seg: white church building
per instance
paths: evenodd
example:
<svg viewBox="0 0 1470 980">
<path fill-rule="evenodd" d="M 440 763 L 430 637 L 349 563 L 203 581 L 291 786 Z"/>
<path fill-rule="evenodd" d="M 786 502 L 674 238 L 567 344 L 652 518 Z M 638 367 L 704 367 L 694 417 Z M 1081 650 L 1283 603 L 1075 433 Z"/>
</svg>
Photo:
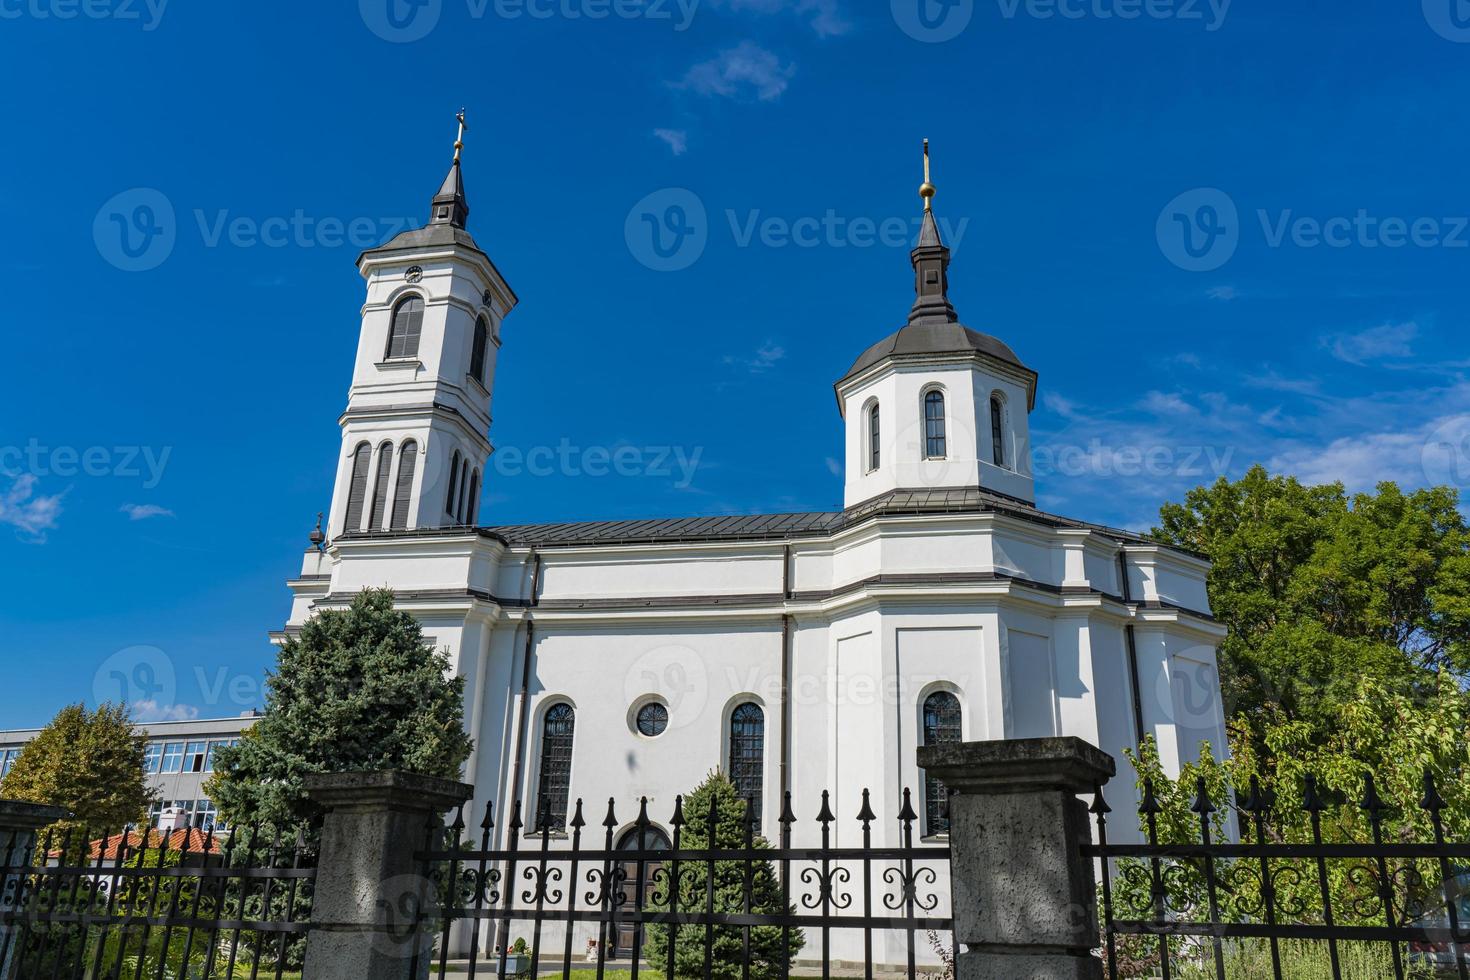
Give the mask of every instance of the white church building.
<svg viewBox="0 0 1470 980">
<path fill-rule="evenodd" d="M 871 789 L 875 845 L 896 834 L 903 789 L 911 788 L 924 839 L 941 838 L 947 827 L 937 791 L 915 766 L 915 749 L 926 742 L 1072 735 L 1119 758 L 1118 786 L 1133 783 L 1122 750 L 1153 734 L 1169 770 L 1198 755 L 1203 740 L 1221 753 L 1225 734 L 1215 655 L 1226 630 L 1210 615 L 1203 558 L 1127 533 L 1037 509 L 1028 426 L 1039 377 L 1006 342 L 961 325 L 949 296 L 950 257 L 931 210 L 934 187 L 925 180 L 922 231 L 911 256 L 916 297 L 899 328 L 831 367 L 845 446 L 845 507 L 842 511 L 498 526 L 479 512 L 490 441 L 495 372 L 517 294 L 467 230 L 468 208 L 457 148 L 455 162 L 433 202 L 430 222 L 360 256 L 366 292 L 325 543 L 306 552 L 284 637 L 320 609 L 344 608 L 361 588 L 389 586 L 466 681 L 466 727 L 476 743 L 463 778 L 502 813 L 515 799 L 562 830 L 578 797 L 588 801 L 588 824 L 599 824 L 609 796 L 630 827 L 643 795 L 656 822 L 717 766 L 757 805 L 762 833 L 775 840 L 782 795 L 791 792 L 799 845 L 827 789 L 837 816 L 835 845 L 856 844 L 861 790 Z M 1118 805 L 1117 835 L 1128 838 L 1131 807 Z"/>
</svg>

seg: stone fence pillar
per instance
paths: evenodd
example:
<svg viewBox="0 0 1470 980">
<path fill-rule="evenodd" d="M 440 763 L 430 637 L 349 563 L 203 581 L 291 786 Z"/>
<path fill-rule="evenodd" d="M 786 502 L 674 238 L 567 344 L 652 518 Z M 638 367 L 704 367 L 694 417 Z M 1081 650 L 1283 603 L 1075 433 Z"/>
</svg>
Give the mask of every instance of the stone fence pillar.
<svg viewBox="0 0 1470 980">
<path fill-rule="evenodd" d="M 19 869 L 26 865 L 45 865 L 45 855 L 34 855 L 37 832 L 46 826 L 71 815 L 63 808 L 10 800 L 0 800 L 0 860 L 6 870 L 0 871 L 0 912 L 13 912 L 21 901 L 24 875 Z M 20 960 L 20 951 L 16 949 L 16 928 L 0 924 L 0 980 L 19 980 L 13 968 Z"/>
<path fill-rule="evenodd" d="M 319 774 L 307 777 L 306 790 L 312 799 L 326 807 L 312 913 L 312 930 L 307 942 L 303 980 L 410 980 L 408 974 L 415 948 L 420 952 L 419 974 L 427 977 L 432 933 L 420 935 L 415 918 L 422 902 L 434 903 L 414 854 L 424 847 L 428 822 L 473 796 L 473 787 L 455 781 L 399 772 Z"/>
<path fill-rule="evenodd" d="M 1091 833 L 1086 806 L 1077 796 L 1103 784 L 1115 774 L 1114 759 L 1076 737 L 946 744 L 918 749 L 918 765 L 949 788 L 952 905 L 955 924 L 956 980 L 1102 980 L 1102 962 L 1092 954 L 1099 944 L 1094 864 L 1080 852 Z"/>
</svg>

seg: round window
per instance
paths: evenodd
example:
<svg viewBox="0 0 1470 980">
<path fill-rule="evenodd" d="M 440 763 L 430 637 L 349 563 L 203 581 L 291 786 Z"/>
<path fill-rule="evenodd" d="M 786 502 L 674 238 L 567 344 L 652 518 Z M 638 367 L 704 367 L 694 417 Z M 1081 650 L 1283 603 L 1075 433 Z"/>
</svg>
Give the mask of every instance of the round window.
<svg viewBox="0 0 1470 980">
<path fill-rule="evenodd" d="M 648 737 L 655 737 L 661 734 L 666 730 L 668 723 L 668 710 L 666 706 L 657 702 L 651 702 L 640 707 L 636 716 L 637 731 L 641 734 Z"/>
</svg>

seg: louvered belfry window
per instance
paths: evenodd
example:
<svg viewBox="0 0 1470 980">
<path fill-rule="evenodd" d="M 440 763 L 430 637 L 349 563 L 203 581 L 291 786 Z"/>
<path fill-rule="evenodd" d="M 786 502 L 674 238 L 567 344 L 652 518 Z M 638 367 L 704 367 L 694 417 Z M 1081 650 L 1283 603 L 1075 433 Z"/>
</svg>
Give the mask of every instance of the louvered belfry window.
<svg viewBox="0 0 1470 980">
<path fill-rule="evenodd" d="M 452 518 L 454 517 L 458 479 L 460 467 L 458 450 L 452 454 L 449 470 L 449 480 L 445 506 L 446 515 Z"/>
<path fill-rule="evenodd" d="M 925 700 L 923 708 L 923 728 L 924 746 L 930 746 L 962 741 L 962 719 L 960 702 L 954 694 L 947 691 L 938 691 L 929 695 Z M 940 780 L 925 777 L 925 837 L 948 833 L 949 822 L 945 807 L 946 791 Z"/>
<path fill-rule="evenodd" d="M 941 459 L 947 456 L 945 410 L 944 395 L 935 389 L 925 394 L 924 403 L 926 443 L 926 458 Z"/>
<path fill-rule="evenodd" d="M 424 313 L 424 302 L 421 296 L 404 297 L 394 308 L 386 354 L 387 358 L 415 357 L 418 353 Z"/>
<path fill-rule="evenodd" d="M 482 384 L 486 383 L 484 375 L 486 360 L 488 340 L 488 327 L 484 317 L 480 317 L 477 321 L 474 330 L 470 372 L 471 376 Z"/>
<path fill-rule="evenodd" d="M 729 747 L 729 776 L 741 798 L 751 801 L 754 814 L 758 820 L 761 814 L 764 768 L 764 714 L 760 706 L 751 701 L 736 707 L 731 716 Z"/>
<path fill-rule="evenodd" d="M 398 472 L 395 487 L 391 521 L 391 527 L 395 530 L 405 530 L 407 526 L 418 451 L 416 442 L 409 440 L 404 443 L 400 451 Z"/>
<path fill-rule="evenodd" d="M 553 832 L 564 832 L 569 794 L 571 760 L 575 719 L 575 712 L 571 705 L 560 703 L 550 708 L 544 717 L 542 734 L 537 807 L 534 826 L 540 830 L 542 826 Z"/>
<path fill-rule="evenodd" d="M 992 397 L 990 401 L 991 421 L 993 448 L 993 461 L 996 466 L 1006 466 L 1004 436 L 1002 424 L 1002 405 L 999 398 Z"/>
<path fill-rule="evenodd" d="M 880 422 L 880 408 L 879 404 L 874 404 L 869 413 L 869 462 L 868 469 L 872 471 L 879 470 L 881 461 Z"/>
<path fill-rule="evenodd" d="M 376 531 L 382 529 L 382 524 L 386 511 L 394 451 L 393 443 L 384 443 L 380 448 L 377 469 L 374 484 L 372 505 L 369 522 L 369 530 Z"/>
<path fill-rule="evenodd" d="M 354 452 L 353 464 L 348 497 L 347 509 L 344 521 L 345 531 L 352 532 L 360 530 L 366 495 L 366 491 L 371 458 L 371 446 L 367 443 L 361 443 Z"/>
<path fill-rule="evenodd" d="M 476 522 L 480 490 L 480 475 L 478 469 L 472 473 L 470 479 L 464 524 L 472 525 Z"/>
</svg>

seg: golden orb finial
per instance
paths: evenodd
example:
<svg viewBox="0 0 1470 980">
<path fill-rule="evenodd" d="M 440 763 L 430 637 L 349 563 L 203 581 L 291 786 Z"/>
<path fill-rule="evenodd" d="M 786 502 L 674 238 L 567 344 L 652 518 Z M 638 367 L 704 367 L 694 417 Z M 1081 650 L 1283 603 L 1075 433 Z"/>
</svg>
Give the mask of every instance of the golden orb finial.
<svg viewBox="0 0 1470 980">
<path fill-rule="evenodd" d="M 930 164 L 929 141 L 926 137 L 923 142 L 924 158 L 924 181 L 919 191 L 920 195 L 924 200 L 925 211 L 932 210 L 932 200 L 938 190 L 930 179 Z"/>
</svg>

